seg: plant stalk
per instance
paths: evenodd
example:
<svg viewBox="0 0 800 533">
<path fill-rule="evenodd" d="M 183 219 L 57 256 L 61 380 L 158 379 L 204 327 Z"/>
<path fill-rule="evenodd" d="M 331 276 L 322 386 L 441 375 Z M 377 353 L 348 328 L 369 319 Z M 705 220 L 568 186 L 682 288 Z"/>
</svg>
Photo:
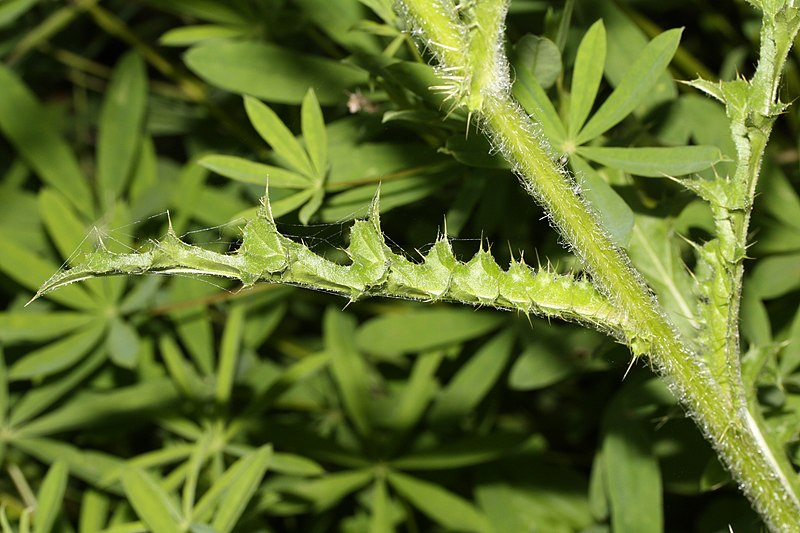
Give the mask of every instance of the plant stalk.
<svg viewBox="0 0 800 533">
<path fill-rule="evenodd" d="M 651 362 L 668 381 L 673 392 L 686 408 L 771 530 L 776 531 L 795 531 L 800 520 L 800 501 L 794 487 L 795 474 L 786 457 L 773 453 L 761 426 L 747 408 L 730 390 L 745 391 L 739 370 L 738 315 L 743 256 L 735 259 L 733 291 L 728 301 L 732 307 L 727 319 L 729 327 L 718 333 L 734 340 L 727 343 L 728 362 L 735 355 L 735 366 L 728 369 L 728 376 L 714 376 L 704 360 L 688 348 L 625 253 L 614 243 L 580 193 L 579 188 L 568 172 L 556 163 L 538 127 L 503 89 L 508 73 L 497 68 L 482 87 L 475 87 L 475 80 L 488 78 L 471 71 L 482 64 L 505 68 L 505 62 L 499 59 L 463 58 L 463 50 L 454 49 L 469 32 L 443 1 L 404 0 L 402 4 L 412 22 L 427 39 L 426 45 L 436 55 L 443 73 L 459 73 L 471 91 L 481 91 L 480 98 L 466 94 L 463 100 L 477 116 L 489 136 L 511 164 L 523 186 L 543 207 L 572 250 L 579 256 L 598 287 L 623 311 L 627 318 L 626 339 L 635 355 L 648 355 Z M 754 130 L 746 134 L 748 158 L 738 164 L 749 194 L 733 220 L 736 245 L 744 249 L 752 199 L 774 111 L 775 95 L 786 54 L 797 31 L 795 23 L 790 37 L 776 33 L 775 14 L 765 14 L 765 28 L 771 23 L 772 33 L 762 32 L 762 55 L 752 89 L 764 91 Z M 505 1 L 485 0 L 499 10 L 505 10 Z M 488 53 L 497 53 L 502 47 L 481 47 Z"/>
</svg>

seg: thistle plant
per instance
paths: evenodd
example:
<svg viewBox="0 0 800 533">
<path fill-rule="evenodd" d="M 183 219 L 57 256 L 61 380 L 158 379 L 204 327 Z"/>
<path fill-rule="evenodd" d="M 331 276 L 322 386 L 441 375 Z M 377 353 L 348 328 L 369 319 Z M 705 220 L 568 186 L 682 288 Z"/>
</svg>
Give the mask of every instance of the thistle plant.
<svg viewBox="0 0 800 533">
<path fill-rule="evenodd" d="M 275 217 L 302 205 L 300 220 L 307 223 L 322 203 L 328 158 L 324 123 L 315 92 L 307 93 L 301 108 L 302 144 L 271 109 L 252 96 L 245 97 L 245 109 L 258 134 L 278 153 L 285 166 L 279 168 L 224 155 L 203 157 L 201 165 L 242 182 L 268 176 L 268 186 L 300 189 L 296 196 L 270 202 L 269 190 L 242 230 L 241 244 L 234 253 L 219 253 L 182 241 L 171 226 L 165 238 L 136 253 L 117 253 L 101 245 L 47 281 L 33 298 L 42 297 L 63 286 L 92 277 L 154 273 L 218 276 L 238 280 L 246 287 L 259 283 L 278 283 L 338 293 L 352 302 L 376 296 L 433 302 L 446 301 L 580 323 L 610 335 L 629 348 L 634 361 L 645 361 L 664 379 L 772 531 L 796 531 L 800 519 L 800 484 L 783 448 L 763 421 L 751 380 L 744 376 L 739 332 L 741 300 L 751 216 L 766 147 L 774 122 L 788 107 L 778 97 L 784 63 L 800 26 L 800 9 L 793 0 L 751 0 L 762 16 L 758 62 L 752 78 L 718 82 L 698 78 L 685 84 L 724 104 L 733 150 L 731 162 L 714 146 L 650 147 L 627 148 L 602 146 L 602 135 L 625 119 L 654 87 L 678 46 L 680 30 L 671 30 L 654 37 L 605 101 L 592 113 L 603 73 L 606 39 L 603 22 L 594 23 L 578 47 L 568 110 L 559 116 L 537 79 L 524 70 L 510 72 L 505 40 L 506 1 L 401 0 L 396 9 L 422 54 L 429 54 L 439 80 L 429 88 L 439 99 L 442 116 L 461 114 L 482 133 L 545 213 L 567 247 L 579 259 L 576 271 L 565 273 L 515 257 L 508 266 L 498 266 L 487 243 L 470 259 L 457 258 L 444 225 L 434 244 L 416 260 L 390 247 L 381 227 L 379 190 L 364 217 L 352 223 L 345 263 L 324 257 L 279 231 Z M 616 221 L 618 199 L 586 160 L 642 176 L 675 181 L 705 202 L 713 218 L 711 237 L 691 243 L 694 254 L 691 276 L 680 265 L 673 280 L 641 270 L 629 245 L 632 228 Z"/>
</svg>

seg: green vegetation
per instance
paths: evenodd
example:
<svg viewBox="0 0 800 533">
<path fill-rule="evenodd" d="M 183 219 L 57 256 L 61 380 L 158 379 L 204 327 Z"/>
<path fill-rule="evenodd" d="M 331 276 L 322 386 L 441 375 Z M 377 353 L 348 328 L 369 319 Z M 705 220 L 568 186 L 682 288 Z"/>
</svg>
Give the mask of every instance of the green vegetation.
<svg viewBox="0 0 800 533">
<path fill-rule="evenodd" d="M 0 5 L 4 66 L 0 66 L 1 187 L 0 280 L 10 302 L 0 316 L 0 527 L 4 532 L 425 531 L 520 532 L 794 531 L 800 521 L 800 309 L 800 209 L 796 118 L 786 111 L 800 80 L 791 46 L 800 27 L 800 9 L 790 0 L 732 3 L 725 16 L 690 2 L 654 3 L 420 0 L 368 0 L 77 2 L 64 6 L 37 0 L 12 0 Z"/>
</svg>

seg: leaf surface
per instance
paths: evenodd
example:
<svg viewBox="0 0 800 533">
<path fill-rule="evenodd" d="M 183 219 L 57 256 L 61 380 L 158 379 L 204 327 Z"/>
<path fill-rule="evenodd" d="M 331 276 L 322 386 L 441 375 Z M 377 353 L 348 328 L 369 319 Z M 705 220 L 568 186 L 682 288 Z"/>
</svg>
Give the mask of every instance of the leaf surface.
<svg viewBox="0 0 800 533">
<path fill-rule="evenodd" d="M 299 104 L 309 87 L 313 87 L 320 102 L 326 106 L 345 102 L 347 90 L 368 80 L 365 73 L 326 58 L 311 55 L 280 47 L 272 44 L 242 41 L 204 43 L 191 48 L 184 57 L 186 63 L 192 71 L 211 84 L 236 93 L 248 94 L 267 101 L 279 103 Z"/>
</svg>

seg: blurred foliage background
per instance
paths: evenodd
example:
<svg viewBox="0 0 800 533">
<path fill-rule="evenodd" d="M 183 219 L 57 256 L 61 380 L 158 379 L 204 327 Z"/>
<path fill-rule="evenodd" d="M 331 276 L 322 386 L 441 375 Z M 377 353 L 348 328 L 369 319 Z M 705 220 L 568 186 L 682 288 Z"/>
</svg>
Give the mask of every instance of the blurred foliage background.
<svg viewBox="0 0 800 533">
<path fill-rule="evenodd" d="M 431 244 L 445 225 L 459 256 L 468 257 L 487 240 L 501 265 L 521 253 L 563 272 L 580 268 L 506 166 L 475 132 L 466 137 L 467 117 L 457 110 L 447 116 L 427 59 L 408 39 L 388 0 L 5 0 L 0 3 L 0 320 L 0 525 L 4 531 L 387 532 L 393 531 L 566 532 L 641 531 L 760 531 L 760 522 L 728 478 L 700 433 L 649 369 L 637 363 L 623 380 L 631 355 L 607 337 L 574 325 L 442 304 L 371 300 L 349 304 L 338 296 L 264 284 L 245 290 L 218 278 L 115 277 L 72 285 L 24 307 L 39 286 L 78 253 L 102 243 L 119 251 L 140 248 L 172 227 L 188 241 L 235 251 L 239 228 L 264 194 L 268 167 L 272 202 L 281 229 L 329 257 L 341 257 L 350 219 L 363 215 L 380 182 L 383 232 L 411 258 Z M 560 112 L 567 109 L 571 66 L 579 40 L 593 22 L 602 17 L 610 39 L 602 94 L 607 95 L 646 41 L 668 28 L 685 27 L 670 73 L 672 78 L 730 79 L 753 70 L 759 18 L 744 2 L 644 1 L 556 2 L 513 0 L 508 21 L 508 48 L 517 72 L 533 72 Z M 777 127 L 762 182 L 743 310 L 748 376 L 798 465 L 800 342 L 800 215 L 797 112 L 791 108 Z M 638 109 L 602 141 L 610 146 L 712 144 L 729 154 L 723 108 L 666 77 Z M 701 239 L 709 227 L 707 212 L 675 185 L 599 167 L 598 174 L 636 215 L 642 239 L 660 243 L 675 233 Z M 242 94 L 262 99 L 293 134 L 306 133 L 300 104 L 313 87 L 325 124 L 327 166 L 315 173 L 297 173 L 286 145 L 264 143 L 246 117 Z M 800 85 L 795 54 L 786 77 L 784 102 L 793 100 Z"/>
</svg>

